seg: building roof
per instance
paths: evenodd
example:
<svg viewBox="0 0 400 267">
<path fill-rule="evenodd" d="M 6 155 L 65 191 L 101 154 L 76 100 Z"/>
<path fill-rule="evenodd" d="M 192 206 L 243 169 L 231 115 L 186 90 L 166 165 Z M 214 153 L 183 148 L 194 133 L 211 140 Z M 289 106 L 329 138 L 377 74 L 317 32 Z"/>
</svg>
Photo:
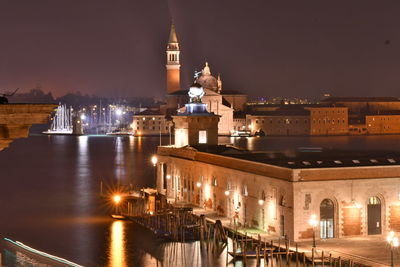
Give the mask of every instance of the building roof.
<svg viewBox="0 0 400 267">
<path fill-rule="evenodd" d="M 144 116 L 159 115 L 165 115 L 161 113 L 159 109 L 155 110 L 151 109 L 146 109 L 148 110 L 145 110 L 139 113 L 134 115 L 135 116 L 141 115 Z"/>
<path fill-rule="evenodd" d="M 400 98 L 394 97 L 331 97 L 321 100 L 321 102 L 399 102 L 400 100 Z"/>
<path fill-rule="evenodd" d="M 320 148 L 300 148 L 292 153 L 268 152 L 253 152 L 236 148 L 232 146 L 214 145 L 198 145 L 193 147 L 188 146 L 180 148 L 176 148 L 172 146 L 160 146 L 157 153 L 161 156 L 167 156 L 195 161 L 235 170 L 284 180 L 293 182 L 300 181 L 313 181 L 336 180 L 390 178 L 400 177 L 400 152 L 386 151 L 353 151 L 327 150 Z"/>
<path fill-rule="evenodd" d="M 366 114 L 364 115 L 369 116 L 376 116 L 393 115 L 400 115 L 400 110 L 381 110 L 383 111 L 369 112 Z"/>
<path fill-rule="evenodd" d="M 374 151 L 369 151 L 365 152 L 361 151 L 348 151 L 326 150 L 315 148 L 304 148 L 289 156 L 281 153 L 265 152 L 260 152 L 237 154 L 233 154 L 228 156 L 248 160 L 293 169 L 325 168 L 351 167 L 370 166 L 400 165 L 400 153 L 396 152 Z"/>
<path fill-rule="evenodd" d="M 254 111 L 250 112 L 251 115 L 256 116 L 308 116 L 310 115 L 310 111 L 305 109 L 297 108 L 279 108 L 279 109 L 272 111 Z"/>
</svg>

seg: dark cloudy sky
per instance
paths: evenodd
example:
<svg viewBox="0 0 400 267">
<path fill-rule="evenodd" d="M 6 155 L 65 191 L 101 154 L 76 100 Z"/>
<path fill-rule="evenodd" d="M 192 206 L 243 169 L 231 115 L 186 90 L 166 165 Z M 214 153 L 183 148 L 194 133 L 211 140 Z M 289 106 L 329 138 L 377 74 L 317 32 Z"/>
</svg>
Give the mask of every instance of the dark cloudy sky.
<svg viewBox="0 0 400 267">
<path fill-rule="evenodd" d="M 345 1 L 311 0 L 307 1 L 229 0 L 65 0 L 0 0 L 0 88 L 20 88 L 29 89 L 40 83 L 46 91 L 53 91 L 56 95 L 78 90 L 84 93 L 113 96 L 163 96 L 165 91 L 165 48 L 168 37 L 171 16 L 175 22 L 181 45 L 182 86 L 187 87 L 191 81 L 194 69 L 200 69 L 207 58 L 214 74 L 221 73 L 224 88 L 239 90 L 254 96 L 292 96 L 317 97 L 327 92 L 337 96 L 400 96 L 400 1 L 375 1 L 359 0 Z"/>
</svg>

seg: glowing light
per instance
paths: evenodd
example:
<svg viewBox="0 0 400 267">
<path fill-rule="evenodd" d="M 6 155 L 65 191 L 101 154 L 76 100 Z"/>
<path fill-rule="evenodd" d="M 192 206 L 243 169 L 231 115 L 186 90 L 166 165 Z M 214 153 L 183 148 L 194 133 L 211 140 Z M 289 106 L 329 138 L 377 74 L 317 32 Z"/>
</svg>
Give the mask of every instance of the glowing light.
<svg viewBox="0 0 400 267">
<path fill-rule="evenodd" d="M 116 205 L 118 205 L 119 204 L 121 200 L 121 196 L 119 195 L 114 195 L 113 200 Z"/>
<path fill-rule="evenodd" d="M 153 155 L 151 159 L 151 161 L 154 167 L 155 166 L 156 166 L 158 161 L 157 157 L 154 155 Z"/>
<path fill-rule="evenodd" d="M 122 221 L 114 221 L 111 226 L 111 238 L 109 258 L 109 266 L 113 266 L 118 267 L 127 266 L 125 255 L 126 255 L 126 251 L 124 239 L 124 225 Z"/>
<path fill-rule="evenodd" d="M 211 188 L 209 184 L 206 184 L 205 187 L 205 192 L 204 190 L 205 194 L 205 199 L 207 200 L 211 198 Z"/>
<path fill-rule="evenodd" d="M 318 223 L 317 216 L 314 214 L 312 214 L 308 222 L 310 226 L 315 227 L 319 224 Z"/>
<path fill-rule="evenodd" d="M 168 174 L 167 176 L 166 174 L 166 179 L 170 179 L 171 177 L 172 176 Z"/>
<path fill-rule="evenodd" d="M 224 192 L 226 196 L 229 196 L 230 194 L 231 193 L 227 190 Z"/>
<path fill-rule="evenodd" d="M 264 204 L 264 200 L 260 199 L 259 201 L 258 199 L 258 203 L 260 206 Z"/>
<path fill-rule="evenodd" d="M 142 132 L 141 131 L 137 131 L 137 135 L 140 136 L 142 135 Z"/>
<path fill-rule="evenodd" d="M 81 114 L 80 117 L 81 120 L 85 120 L 86 118 L 85 114 Z"/>
<path fill-rule="evenodd" d="M 196 185 L 199 189 L 200 188 L 202 184 L 199 182 L 197 182 Z"/>
<path fill-rule="evenodd" d="M 122 114 L 122 110 L 121 109 L 117 109 L 116 111 L 116 115 L 119 116 L 123 115 Z"/>
</svg>

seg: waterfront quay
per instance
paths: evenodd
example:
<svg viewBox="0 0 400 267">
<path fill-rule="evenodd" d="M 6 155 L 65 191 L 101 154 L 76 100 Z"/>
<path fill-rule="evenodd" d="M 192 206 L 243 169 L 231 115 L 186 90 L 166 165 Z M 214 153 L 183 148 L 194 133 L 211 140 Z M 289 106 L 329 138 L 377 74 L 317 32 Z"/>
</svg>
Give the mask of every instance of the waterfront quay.
<svg viewBox="0 0 400 267">
<path fill-rule="evenodd" d="M 277 153 L 257 153 L 241 150 L 231 146 L 199 144 L 188 147 L 178 147 L 166 146 L 158 148 L 157 187 L 159 194 L 165 196 L 170 203 L 185 203 L 198 207 L 199 211 L 193 210 L 195 214 L 212 214 L 223 217 L 219 219 L 227 229 L 245 233 L 251 236 L 252 228 L 257 241 L 259 233 L 262 240 L 290 240 L 293 244 L 298 243 L 308 254 L 310 250 L 307 242 L 312 242 L 312 246 L 320 241 L 341 240 L 341 247 L 352 246 L 351 238 L 364 237 L 368 244 L 368 237 L 383 236 L 395 236 L 398 229 L 399 214 L 398 191 L 396 186 L 400 172 L 400 154 L 393 152 L 371 151 L 367 153 L 351 151 L 333 151 L 318 149 L 305 149 L 290 157 Z M 390 249 L 383 249 L 381 258 L 377 256 L 377 260 L 353 256 L 357 263 L 372 266 L 383 264 L 380 260 L 385 258 L 384 253 L 390 255 Z M 345 256 L 348 250 L 344 249 L 341 253 L 331 254 L 343 258 L 350 258 Z M 332 249 L 328 245 L 326 253 Z M 315 258 L 319 250 L 313 252 Z M 342 240 L 351 240 L 346 243 Z"/>
</svg>

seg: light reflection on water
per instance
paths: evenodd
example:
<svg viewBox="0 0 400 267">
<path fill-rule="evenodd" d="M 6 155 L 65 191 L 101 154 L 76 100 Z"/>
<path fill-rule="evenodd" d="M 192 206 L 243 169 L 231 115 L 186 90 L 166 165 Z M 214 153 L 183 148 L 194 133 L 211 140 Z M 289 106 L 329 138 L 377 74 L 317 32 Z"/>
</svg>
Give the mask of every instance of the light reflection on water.
<svg viewBox="0 0 400 267">
<path fill-rule="evenodd" d="M 125 234 L 124 223 L 121 221 L 114 221 L 111 225 L 111 236 L 109 252 L 109 259 L 108 266 L 113 267 L 123 267 L 127 266 L 126 259 L 126 251 Z"/>
<path fill-rule="evenodd" d="M 137 189 L 153 184 L 153 168 L 149 160 L 159 142 L 159 138 L 141 137 L 72 136 L 34 136 L 27 139 L 16 140 L 7 150 L 0 152 L 1 173 L 0 200 L 2 211 L 0 215 L 0 234 L 26 243 L 36 248 L 87 266 L 193 266 L 225 266 L 225 253 L 216 258 L 200 252 L 198 242 L 185 244 L 173 243 L 163 244 L 150 233 L 130 222 L 122 221 L 112 221 L 109 216 L 112 206 L 105 204 L 99 197 L 100 180 L 113 185 L 118 181 L 125 184 L 133 184 Z M 267 150 L 280 151 L 290 155 L 299 147 L 313 146 L 339 149 L 374 150 L 384 149 L 400 151 L 399 136 L 366 136 L 356 137 L 341 136 L 337 137 L 311 137 L 219 138 L 222 143 L 230 143 L 255 150 Z M 168 143 L 168 138 L 164 138 L 163 143 Z"/>
</svg>

